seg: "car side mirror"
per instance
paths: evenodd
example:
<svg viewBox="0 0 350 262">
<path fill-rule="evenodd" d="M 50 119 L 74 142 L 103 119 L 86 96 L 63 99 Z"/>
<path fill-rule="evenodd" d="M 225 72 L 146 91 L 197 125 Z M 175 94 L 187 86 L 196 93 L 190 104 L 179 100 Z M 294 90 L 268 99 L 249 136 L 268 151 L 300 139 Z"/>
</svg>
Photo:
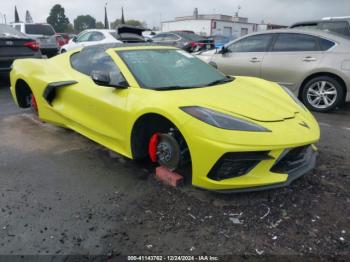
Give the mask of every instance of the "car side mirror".
<svg viewBox="0 0 350 262">
<path fill-rule="evenodd" d="M 101 71 L 92 71 L 91 73 L 91 77 L 94 82 L 98 85 L 110 86 L 110 80 L 111 82 L 109 74 L 106 73 Z"/>
<path fill-rule="evenodd" d="M 77 42 L 77 36 L 74 36 L 72 39 L 73 42 Z"/>
</svg>

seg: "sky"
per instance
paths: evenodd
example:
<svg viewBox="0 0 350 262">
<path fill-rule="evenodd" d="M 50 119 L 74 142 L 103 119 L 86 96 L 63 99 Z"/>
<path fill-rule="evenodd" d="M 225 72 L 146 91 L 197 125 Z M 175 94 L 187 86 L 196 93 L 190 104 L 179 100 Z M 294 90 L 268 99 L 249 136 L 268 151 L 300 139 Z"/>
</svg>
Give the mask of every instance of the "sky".
<svg viewBox="0 0 350 262">
<path fill-rule="evenodd" d="M 240 5 L 239 16 L 248 17 L 250 22 L 259 23 L 261 22 L 288 25 L 301 20 L 319 19 L 323 17 L 334 16 L 350 16 L 350 0 L 181 0 L 108 0 L 108 16 L 110 23 L 121 16 L 121 7 L 124 6 L 125 19 L 135 19 L 146 22 L 149 27 L 159 26 L 161 20 L 172 20 L 177 16 L 192 15 L 194 8 L 198 8 L 200 14 L 205 14 L 218 13 L 228 15 L 233 15 Z M 3 23 L 3 14 L 6 14 L 7 22 L 12 22 L 14 19 L 14 6 L 17 5 L 18 11 L 21 19 L 24 20 L 26 9 L 30 12 L 34 22 L 45 22 L 52 6 L 58 3 L 64 7 L 67 15 L 71 23 L 78 15 L 87 14 L 92 15 L 98 21 L 104 21 L 104 6 L 107 0 L 0 0 L 0 23 Z"/>
</svg>

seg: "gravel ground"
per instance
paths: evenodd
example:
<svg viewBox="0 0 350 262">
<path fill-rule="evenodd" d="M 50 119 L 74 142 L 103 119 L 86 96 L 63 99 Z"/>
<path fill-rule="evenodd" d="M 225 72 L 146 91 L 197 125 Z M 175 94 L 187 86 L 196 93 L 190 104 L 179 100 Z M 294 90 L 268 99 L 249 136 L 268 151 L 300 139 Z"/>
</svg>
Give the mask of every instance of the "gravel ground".
<svg viewBox="0 0 350 262">
<path fill-rule="evenodd" d="M 28 111 L 20 111 L 14 106 L 7 87 L 1 87 L 0 92 L 0 254 L 10 254 L 35 255 L 39 254 L 62 255 L 82 254 L 87 255 L 129 255 L 134 254 L 151 255 L 168 254 L 189 255 L 290 255 L 345 256 L 350 257 L 350 106 L 331 114 L 317 114 L 322 132 L 322 139 L 319 144 L 320 154 L 317 167 L 313 172 L 294 182 L 290 187 L 262 192 L 224 195 L 196 189 L 188 185 L 175 189 L 163 186 L 156 182 L 150 168 L 111 154 L 104 148 L 71 131 L 36 121 Z"/>
</svg>

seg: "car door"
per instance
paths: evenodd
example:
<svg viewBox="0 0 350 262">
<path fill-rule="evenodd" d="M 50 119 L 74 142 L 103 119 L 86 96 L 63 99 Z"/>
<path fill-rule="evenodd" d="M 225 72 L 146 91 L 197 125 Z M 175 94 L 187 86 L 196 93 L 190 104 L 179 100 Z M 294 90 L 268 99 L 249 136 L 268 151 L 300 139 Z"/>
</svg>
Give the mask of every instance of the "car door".
<svg viewBox="0 0 350 262">
<path fill-rule="evenodd" d="M 95 70 L 97 71 L 108 72 L 111 80 L 110 85 L 117 85 L 120 81 L 125 83 L 125 79 L 112 58 L 103 49 L 93 48 L 88 49 L 83 49 L 81 52 L 73 54 L 71 58 L 71 65 L 74 69 L 72 78 L 78 82 L 75 84 L 61 89 L 59 93 L 59 99 L 54 100 L 53 107 L 60 114 L 71 120 L 73 128 L 93 139 L 103 139 L 103 143 L 111 143 L 122 152 L 125 144 L 126 122 L 126 105 L 129 89 L 122 89 L 110 86 L 97 85 L 90 77 L 91 72 Z"/>
<path fill-rule="evenodd" d="M 227 45 L 224 52 L 213 55 L 212 61 L 217 65 L 218 69 L 228 75 L 235 75 L 261 77 L 261 64 L 264 58 L 265 53 L 268 49 L 271 43 L 273 38 L 273 34 L 267 33 L 269 34 L 261 34 L 250 36 L 244 38 Z"/>
<path fill-rule="evenodd" d="M 297 33 L 281 33 L 278 34 L 270 51 L 265 56 L 262 65 L 262 78 L 273 81 L 290 88 L 293 92 L 297 90 L 298 86 L 308 73 L 314 69 L 320 62 L 323 56 L 323 53 L 320 49 L 317 37 L 312 35 Z"/>
</svg>

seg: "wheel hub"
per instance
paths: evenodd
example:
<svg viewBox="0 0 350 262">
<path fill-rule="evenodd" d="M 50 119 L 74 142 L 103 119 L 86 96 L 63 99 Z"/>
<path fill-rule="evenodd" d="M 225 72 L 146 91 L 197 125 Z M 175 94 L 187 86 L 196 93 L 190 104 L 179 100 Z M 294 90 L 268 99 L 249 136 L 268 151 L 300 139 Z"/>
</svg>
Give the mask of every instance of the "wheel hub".
<svg viewBox="0 0 350 262">
<path fill-rule="evenodd" d="M 322 109 L 327 108 L 331 106 L 336 102 L 337 98 L 337 90 L 335 86 L 330 82 L 326 81 L 319 81 L 314 83 L 308 88 L 307 95 L 307 99 L 310 104 L 314 107 L 320 109 Z"/>
</svg>

